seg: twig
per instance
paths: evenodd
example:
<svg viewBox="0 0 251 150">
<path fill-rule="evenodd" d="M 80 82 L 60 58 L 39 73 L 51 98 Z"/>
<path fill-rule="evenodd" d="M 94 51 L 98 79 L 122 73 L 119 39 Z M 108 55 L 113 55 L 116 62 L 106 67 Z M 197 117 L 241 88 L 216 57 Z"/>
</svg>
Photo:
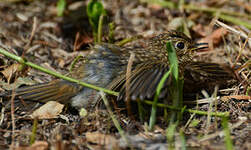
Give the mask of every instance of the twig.
<svg viewBox="0 0 251 150">
<path fill-rule="evenodd" d="M 247 35 L 240 31 L 239 31 L 232 27 L 218 20 L 216 20 L 216 25 L 218 25 L 223 27 L 227 29 L 229 30 L 227 31 L 231 31 L 231 32 L 239 35 L 244 38 L 249 38 L 247 39 L 251 40 L 251 38 L 247 36 Z"/>
<path fill-rule="evenodd" d="M 199 142 L 202 142 L 207 140 L 212 139 L 220 135 L 223 135 L 224 133 L 224 131 L 217 131 L 213 133 L 205 136 L 200 139 Z M 245 117 L 239 117 L 240 120 L 234 124 L 232 126 L 231 124 L 229 128 L 232 130 L 238 127 L 247 121 L 247 118 Z"/>
<path fill-rule="evenodd" d="M 132 114 L 130 100 L 131 102 L 130 95 L 130 79 L 131 73 L 133 62 L 135 58 L 135 53 L 132 52 L 130 55 L 127 67 L 126 76 L 126 83 L 125 81 L 126 87 L 125 86 L 126 90 L 126 105 L 128 116 L 133 119 L 133 115 Z"/>
<path fill-rule="evenodd" d="M 190 117 L 183 128 L 185 130 L 189 125 L 192 120 L 196 114 L 194 113 L 193 112 L 190 116 Z M 196 107 L 196 109 L 198 109 L 198 105 L 199 106 L 197 102 Z M 196 95 L 196 99 L 198 99 L 198 95 Z"/>
<path fill-rule="evenodd" d="M 251 29 L 251 24 L 249 23 L 234 17 L 226 15 L 220 14 L 219 17 L 220 18 L 226 21 L 230 22 L 234 24 L 243 26 L 249 28 L 247 29 Z"/>
<path fill-rule="evenodd" d="M 80 32 L 77 32 L 75 36 L 74 46 L 73 47 L 73 51 L 75 51 L 79 48 L 78 44 L 79 46 L 78 42 L 80 38 Z"/>
<path fill-rule="evenodd" d="M 244 49 L 248 41 L 248 40 L 251 36 L 251 31 L 248 35 L 248 39 L 247 37 L 244 43 L 240 48 L 239 53 L 236 59 L 236 61 L 235 61 L 233 66 L 235 66 L 239 60 L 240 56 L 241 56 Z"/>
<path fill-rule="evenodd" d="M 140 36 L 136 36 L 129 38 L 124 39 L 116 43 L 115 44 L 119 46 L 122 46 L 128 43 L 138 39 L 139 38 L 143 36 L 138 35 Z"/>
<path fill-rule="evenodd" d="M 0 126 L 1 126 L 4 120 L 4 118 L 5 114 L 4 116 L 5 109 L 4 105 L 1 110 L 0 121 Z"/>
<path fill-rule="evenodd" d="M 213 109 L 213 106 L 214 100 L 213 100 L 209 102 L 209 106 L 208 111 L 207 120 L 206 129 L 207 127 L 206 133 L 210 132 L 209 131 L 209 130 L 211 123 L 211 113 Z M 212 96 L 211 97 L 213 97 L 216 101 L 217 99 L 217 95 L 218 87 L 216 86 L 214 90 L 214 92 Z M 209 98 L 209 97 L 205 97 L 208 98 Z M 208 94 L 206 95 L 208 96 Z"/>
<path fill-rule="evenodd" d="M 37 27 L 37 19 L 35 16 L 33 19 L 33 24 L 31 34 L 29 40 L 29 42 L 24 46 L 26 50 L 27 47 L 28 49 L 28 47 L 31 43 L 35 34 Z M 22 55 L 23 57 L 25 53 L 25 50 Z"/>
<path fill-rule="evenodd" d="M 15 110 L 13 109 L 15 109 L 14 104 L 15 94 L 14 90 L 13 90 L 11 98 L 11 113 L 12 127 L 12 141 L 11 146 L 14 146 L 14 142 L 15 134 L 14 135 L 15 127 L 15 115 L 14 114 Z"/>
</svg>

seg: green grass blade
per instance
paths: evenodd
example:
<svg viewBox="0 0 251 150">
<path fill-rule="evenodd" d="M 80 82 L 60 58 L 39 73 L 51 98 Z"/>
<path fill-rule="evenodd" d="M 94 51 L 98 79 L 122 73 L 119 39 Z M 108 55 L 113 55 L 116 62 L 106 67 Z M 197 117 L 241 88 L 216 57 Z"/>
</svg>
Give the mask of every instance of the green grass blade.
<svg viewBox="0 0 251 150">
<path fill-rule="evenodd" d="M 166 47 L 166 49 L 168 53 L 168 57 L 170 65 L 173 66 L 172 69 L 172 74 L 176 81 L 178 80 L 179 75 L 178 64 L 178 60 L 175 49 L 174 48 L 171 42 L 169 42 L 171 41 L 167 42 Z"/>
<path fill-rule="evenodd" d="M 226 148 L 228 150 L 233 150 L 233 145 L 230 133 L 230 130 L 228 125 L 228 121 L 227 117 L 222 117 L 222 124 L 224 132 L 224 134 L 225 138 L 224 136 Z"/>
<path fill-rule="evenodd" d="M 64 11 L 66 7 L 66 0 L 58 0 L 57 5 L 57 15 L 59 16 L 63 16 Z"/>
<path fill-rule="evenodd" d="M 159 83 L 157 87 L 156 93 L 154 97 L 154 101 L 152 107 L 151 115 L 150 117 L 149 126 L 150 130 L 152 130 L 154 125 L 155 125 L 156 120 L 157 106 L 158 98 L 162 88 L 163 87 L 166 80 L 169 76 L 171 72 L 172 68 L 173 67 L 171 67 L 168 72 L 166 72 Z"/>
</svg>

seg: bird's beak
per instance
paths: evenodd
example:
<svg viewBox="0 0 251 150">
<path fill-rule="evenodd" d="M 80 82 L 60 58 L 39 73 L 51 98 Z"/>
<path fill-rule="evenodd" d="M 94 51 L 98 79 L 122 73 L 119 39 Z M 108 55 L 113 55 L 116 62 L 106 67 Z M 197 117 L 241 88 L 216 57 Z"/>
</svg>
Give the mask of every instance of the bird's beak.
<svg viewBox="0 0 251 150">
<path fill-rule="evenodd" d="M 194 46 L 193 50 L 197 51 L 200 50 L 208 48 L 208 43 L 196 43 Z"/>
<path fill-rule="evenodd" d="M 208 48 L 208 43 L 196 43 L 194 44 L 190 47 L 189 47 L 185 53 L 195 53 L 193 52 L 197 51 Z"/>
</svg>

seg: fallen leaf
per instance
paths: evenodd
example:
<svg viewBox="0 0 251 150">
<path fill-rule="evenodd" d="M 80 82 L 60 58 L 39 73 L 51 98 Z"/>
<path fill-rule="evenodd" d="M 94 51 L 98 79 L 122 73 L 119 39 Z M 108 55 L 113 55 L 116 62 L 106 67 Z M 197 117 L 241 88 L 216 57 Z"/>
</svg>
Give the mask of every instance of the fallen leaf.
<svg viewBox="0 0 251 150">
<path fill-rule="evenodd" d="M 81 36 L 79 32 L 76 34 L 74 45 L 74 51 L 75 51 L 79 50 L 82 45 L 84 45 L 89 44 L 93 42 L 93 39 L 87 35 L 83 35 Z"/>
<path fill-rule="evenodd" d="M 184 20 L 184 18 L 182 17 L 177 17 L 173 19 L 168 23 L 168 29 L 173 29 L 173 30 L 177 29 L 182 26 L 183 26 Z"/>
<path fill-rule="evenodd" d="M 117 141 L 114 136 L 109 135 L 100 133 L 98 132 L 87 132 L 86 134 L 86 138 L 87 142 L 94 143 L 92 144 L 105 145 L 112 144 L 116 144 L 116 140 Z"/>
<path fill-rule="evenodd" d="M 2 71 L 1 70 L 2 73 L 5 77 L 7 79 L 11 78 L 12 75 L 17 71 L 19 66 L 21 65 L 19 64 L 12 64 L 12 65 L 8 67 Z"/>
<path fill-rule="evenodd" d="M 6 90 L 12 90 L 17 88 L 21 85 L 32 85 L 36 83 L 36 82 L 27 77 L 24 78 L 20 77 L 14 82 L 15 83 L 10 84 L 3 81 L 0 81 L 1 88 L 5 89 Z"/>
<path fill-rule="evenodd" d="M 48 148 L 48 143 L 44 141 L 35 141 L 35 143 L 34 143 L 30 146 L 25 146 L 13 147 L 10 149 L 17 150 L 47 150 Z"/>
<path fill-rule="evenodd" d="M 150 8 L 156 11 L 158 11 L 164 8 L 160 5 L 158 4 L 150 4 L 149 7 Z"/>
<path fill-rule="evenodd" d="M 222 36 L 224 36 L 228 33 L 226 29 L 224 28 L 219 28 L 214 31 L 213 32 L 213 33 L 209 35 L 204 38 L 203 38 L 197 43 L 211 43 L 215 46 L 216 46 L 221 42 L 222 38 Z"/>
<path fill-rule="evenodd" d="M 192 29 L 194 32 L 202 37 L 205 37 L 206 35 L 205 27 L 201 24 L 196 24 L 198 25 L 193 26 Z"/>
<path fill-rule="evenodd" d="M 245 95 L 234 95 L 230 96 L 224 96 L 221 98 L 223 101 L 227 101 L 231 99 L 244 100 L 251 100 L 251 96 Z"/>
<path fill-rule="evenodd" d="M 59 103 L 59 102 L 54 101 L 50 101 L 48 102 L 39 108 L 34 111 L 31 115 L 32 118 L 44 119 L 48 119 L 57 118 L 60 113 L 61 113 L 64 106 L 64 105 Z"/>
</svg>

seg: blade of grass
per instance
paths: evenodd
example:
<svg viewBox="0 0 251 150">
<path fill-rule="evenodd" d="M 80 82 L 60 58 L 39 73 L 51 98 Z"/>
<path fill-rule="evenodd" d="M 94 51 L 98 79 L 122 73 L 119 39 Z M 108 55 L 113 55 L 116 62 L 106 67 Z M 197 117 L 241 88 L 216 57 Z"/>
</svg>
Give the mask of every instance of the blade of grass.
<svg viewBox="0 0 251 150">
<path fill-rule="evenodd" d="M 32 133 L 30 136 L 30 145 L 31 145 L 35 142 L 36 138 L 36 134 L 38 123 L 38 118 L 34 118 L 33 122 Z"/>
<path fill-rule="evenodd" d="M 141 100 L 137 99 L 137 103 L 139 115 L 140 121 L 142 124 L 144 121 L 145 111 L 143 105 L 142 107 L 142 103 Z"/>
<path fill-rule="evenodd" d="M 106 12 L 103 5 L 100 1 L 96 0 L 90 0 L 87 5 L 87 9 L 86 10 L 90 25 L 92 26 L 94 42 L 99 42 L 99 40 L 101 41 L 102 31 L 103 17 L 106 13 Z"/>
<path fill-rule="evenodd" d="M 194 113 L 198 115 L 203 115 L 207 116 L 208 115 L 208 111 L 204 111 L 189 109 L 184 109 L 184 112 Z M 167 108 L 175 111 L 180 111 L 183 109 L 179 108 L 165 104 L 159 103 L 157 103 L 157 107 Z M 210 112 L 211 117 L 212 116 L 219 117 L 229 117 L 229 112 Z M 149 105 L 153 105 L 153 101 L 145 100 L 141 101 L 144 102 L 144 103 Z"/>
<path fill-rule="evenodd" d="M 181 150 L 186 150 L 187 149 L 186 146 L 186 141 L 184 133 L 182 129 L 180 129 L 179 132 L 181 140 L 181 147 L 182 145 Z"/>
<path fill-rule="evenodd" d="M 158 98 L 162 88 L 163 87 L 166 80 L 169 76 L 171 72 L 172 68 L 173 67 L 171 67 L 168 72 L 166 72 L 159 83 L 157 87 L 156 93 L 154 97 L 154 101 L 153 101 L 151 114 L 149 122 L 149 129 L 152 130 L 154 125 L 155 125 L 156 119 L 157 106 Z"/>
<path fill-rule="evenodd" d="M 230 133 L 230 130 L 228 124 L 228 118 L 227 117 L 223 117 L 222 120 L 222 125 L 224 130 L 225 138 L 224 137 L 225 141 L 226 149 L 229 150 L 233 150 L 233 145 Z"/>
<path fill-rule="evenodd" d="M 175 134 L 177 125 L 178 125 L 178 122 L 175 123 L 171 124 L 170 124 L 167 129 L 166 132 L 167 141 L 168 145 L 168 149 L 173 150 L 175 147 L 174 138 L 173 138 Z"/>
<path fill-rule="evenodd" d="M 82 55 L 78 55 L 72 62 L 70 66 L 69 72 L 70 70 L 70 73 L 73 69 L 76 63 L 82 58 L 84 57 Z"/>
<path fill-rule="evenodd" d="M 176 52 L 171 42 L 167 42 L 166 47 L 166 49 L 168 53 L 168 60 L 171 66 L 173 66 L 171 70 L 172 70 L 172 74 L 175 80 L 173 80 L 177 82 L 179 75 L 178 65 L 178 61 L 177 57 Z"/>
<path fill-rule="evenodd" d="M 244 20 L 238 19 L 238 18 L 226 15 L 220 14 L 219 17 L 220 18 L 225 21 L 226 21 L 230 22 L 234 24 L 243 26 L 251 30 L 251 23 L 249 22 L 245 22 Z"/>
<path fill-rule="evenodd" d="M 161 5 L 159 6 L 166 7 L 172 9 L 173 9 L 177 7 L 175 3 L 170 1 L 158 0 L 140 0 L 141 3 L 146 2 L 144 3 L 154 4 Z"/>
<path fill-rule="evenodd" d="M 106 97 L 103 91 L 100 91 L 100 94 L 102 98 L 107 110 L 109 114 L 112 119 L 113 122 L 115 126 L 119 132 L 119 133 L 122 138 L 126 143 L 128 145 L 132 148 L 130 149 L 133 149 L 125 135 L 125 133 L 123 129 L 121 127 L 118 120 L 116 118 L 112 111 L 112 110 Z"/>
<path fill-rule="evenodd" d="M 246 14 L 236 12 L 235 10 L 235 12 L 220 8 L 210 7 L 211 8 L 207 7 L 201 7 L 191 4 L 187 4 L 189 5 L 185 5 L 183 6 L 185 9 L 197 11 L 201 11 L 211 13 L 221 12 L 219 13 L 230 16 L 234 16 L 241 17 L 249 19 L 251 19 L 251 16 Z"/>
<path fill-rule="evenodd" d="M 168 59 L 171 66 L 173 66 L 171 70 L 172 76 L 172 84 L 170 88 L 170 94 L 172 99 L 172 103 L 174 107 L 182 107 L 182 99 L 183 83 L 182 79 L 179 78 L 178 58 L 177 57 L 176 52 L 171 42 L 167 42 L 166 47 L 166 49 L 168 53 Z M 177 118 L 177 112 L 175 111 L 173 111 L 171 115 L 170 124 L 174 123 L 176 118 Z"/>
<path fill-rule="evenodd" d="M 102 39 L 102 32 L 103 24 L 104 14 L 101 14 L 100 18 L 99 16 L 98 30 L 98 35 L 97 33 L 98 38 L 97 36 L 97 42 L 100 43 L 101 43 Z"/>
<path fill-rule="evenodd" d="M 143 36 L 138 35 L 140 36 L 135 36 L 128 38 L 126 38 L 120 41 L 115 43 L 115 44 L 119 46 L 123 46 L 128 43 L 136 40 L 142 37 Z"/>
<path fill-rule="evenodd" d="M 108 43 L 114 43 L 114 34 L 115 26 L 114 22 L 110 23 L 109 23 L 108 27 L 109 25 L 109 29 L 108 40 Z"/>
<path fill-rule="evenodd" d="M 200 7 L 195 5 L 191 5 L 191 4 L 189 5 L 184 5 L 183 7 L 188 10 L 201 11 L 210 13 L 215 16 L 217 16 L 223 20 L 230 22 L 234 24 L 243 26 L 249 28 L 247 29 L 251 29 L 251 25 L 250 22 L 239 19 L 237 18 L 244 18 L 251 19 L 251 16 L 246 14 L 236 12 L 225 10 L 221 8 L 217 8 L 209 7 L 211 8 L 205 7 Z"/>
<path fill-rule="evenodd" d="M 63 16 L 64 11 L 66 7 L 66 0 L 58 0 L 57 5 L 57 16 Z"/>
</svg>

